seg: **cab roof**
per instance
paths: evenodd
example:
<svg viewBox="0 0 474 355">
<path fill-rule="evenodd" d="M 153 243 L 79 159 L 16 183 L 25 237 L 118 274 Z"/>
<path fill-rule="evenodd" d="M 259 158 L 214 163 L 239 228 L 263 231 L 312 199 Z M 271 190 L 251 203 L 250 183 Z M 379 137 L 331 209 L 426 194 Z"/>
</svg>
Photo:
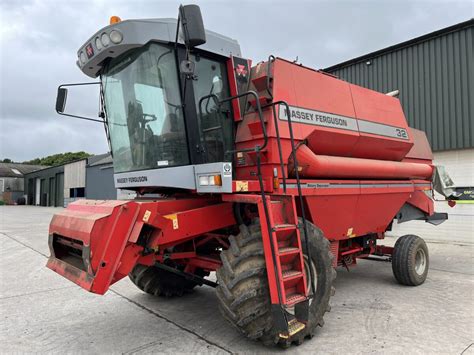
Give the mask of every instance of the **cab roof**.
<svg viewBox="0 0 474 355">
<path fill-rule="evenodd" d="M 155 19 L 125 20 L 112 24 L 101 29 L 88 39 L 80 48 L 77 53 L 78 57 L 77 64 L 83 73 L 93 78 L 98 76 L 106 59 L 117 57 L 130 49 L 142 47 L 151 41 L 156 41 L 166 43 L 174 43 L 176 34 L 177 19 L 164 18 L 162 19 Z M 206 43 L 198 47 L 201 50 L 227 57 L 234 56 L 241 56 L 240 44 L 235 40 L 212 31 L 206 30 Z M 121 35 L 122 39 L 119 43 L 115 43 L 109 40 L 109 45 L 100 47 L 96 45 L 104 34 L 108 37 L 113 30 L 118 31 Z M 178 38 L 179 43 L 184 44 L 184 40 L 180 30 Z"/>
</svg>

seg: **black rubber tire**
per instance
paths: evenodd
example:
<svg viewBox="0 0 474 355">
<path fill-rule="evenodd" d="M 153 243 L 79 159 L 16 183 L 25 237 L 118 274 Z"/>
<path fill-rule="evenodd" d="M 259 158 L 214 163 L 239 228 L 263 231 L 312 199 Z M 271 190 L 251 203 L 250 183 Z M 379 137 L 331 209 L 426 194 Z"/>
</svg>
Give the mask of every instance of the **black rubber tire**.
<svg viewBox="0 0 474 355">
<path fill-rule="evenodd" d="M 319 228 L 308 222 L 309 245 L 312 259 L 316 267 L 318 278 L 315 297 L 310 305 L 310 317 L 306 328 L 288 339 L 280 339 L 273 323 L 263 248 L 260 224 L 258 220 L 254 220 L 250 226 L 240 225 L 240 235 L 229 237 L 230 247 L 221 253 L 222 267 L 217 270 L 217 278 L 219 285 L 217 289 L 217 294 L 220 311 L 227 320 L 242 333 L 249 338 L 262 341 L 266 345 L 278 344 L 283 347 L 287 347 L 294 343 L 298 345 L 302 343 L 305 338 L 313 336 L 317 327 L 324 324 L 323 317 L 326 312 L 330 310 L 329 302 L 330 296 L 334 294 L 333 281 L 337 275 L 332 265 L 333 256 L 330 250 L 330 244 Z M 302 232 L 303 247 L 305 245 Z"/>
<path fill-rule="evenodd" d="M 129 277 L 134 284 L 141 290 L 151 295 L 167 297 L 182 296 L 183 294 L 191 292 L 197 284 L 195 282 L 188 280 L 181 276 L 154 266 L 149 266 L 137 264 L 129 275 Z"/>
<path fill-rule="evenodd" d="M 426 280 L 429 267 L 429 256 L 428 249 L 424 240 L 416 235 L 404 235 L 397 240 L 394 247 L 392 258 L 392 268 L 394 276 L 398 282 L 403 285 L 414 286 L 421 285 Z M 418 274 L 415 268 L 417 253 L 421 250 L 426 257 L 424 273 Z"/>
</svg>

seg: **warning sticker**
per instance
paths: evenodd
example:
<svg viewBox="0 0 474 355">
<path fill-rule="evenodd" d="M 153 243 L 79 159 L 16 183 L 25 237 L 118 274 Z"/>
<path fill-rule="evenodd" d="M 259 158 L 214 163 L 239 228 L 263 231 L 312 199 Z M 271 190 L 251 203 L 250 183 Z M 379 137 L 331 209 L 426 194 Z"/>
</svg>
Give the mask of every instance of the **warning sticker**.
<svg viewBox="0 0 474 355">
<path fill-rule="evenodd" d="M 167 215 L 163 216 L 163 217 L 168 219 L 172 221 L 174 230 L 179 229 L 178 218 L 177 214 L 169 214 L 171 215 Z"/>
<path fill-rule="evenodd" d="M 142 219 L 144 222 L 148 222 L 151 215 L 151 211 L 147 210 L 146 210 Z"/>
</svg>

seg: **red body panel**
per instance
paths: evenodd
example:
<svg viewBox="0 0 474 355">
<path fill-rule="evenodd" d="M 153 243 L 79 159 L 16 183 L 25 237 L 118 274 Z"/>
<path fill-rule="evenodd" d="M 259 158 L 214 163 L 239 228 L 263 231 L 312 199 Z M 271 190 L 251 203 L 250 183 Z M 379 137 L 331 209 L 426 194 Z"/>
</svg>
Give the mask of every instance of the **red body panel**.
<svg viewBox="0 0 474 355">
<path fill-rule="evenodd" d="M 424 163 L 421 167 L 389 164 L 382 168 L 393 172 L 358 176 L 356 172 L 350 174 L 334 175 L 335 166 L 327 165 L 328 170 L 317 169 L 319 173 L 310 177 L 351 177 L 393 179 L 428 178 L 432 167 L 427 166 L 430 150 L 423 141 L 424 133 L 409 128 L 398 99 L 342 81 L 331 76 L 281 59 L 276 59 L 271 66 L 270 74 L 266 72 L 267 63 L 260 63 L 253 72 L 271 75 L 273 102 L 283 100 L 289 104 L 292 117 L 294 136 L 297 143 L 303 141 L 314 154 L 338 157 L 345 157 L 402 162 L 410 151 L 410 163 Z M 272 174 L 274 168 L 279 167 L 279 160 L 276 129 L 272 110 L 268 109 L 263 111 L 268 137 L 268 149 L 263 152 L 262 161 L 264 162 L 263 171 Z M 237 128 L 236 142 L 238 150 L 254 146 L 262 137 L 262 131 L 257 115 L 249 113 Z M 280 135 L 284 163 L 287 168 L 291 150 L 288 125 L 284 108 L 281 104 L 276 110 L 278 128 Z M 246 154 L 238 161 L 236 175 L 238 179 L 255 179 L 252 175 L 256 161 L 250 154 Z M 366 170 L 374 170 L 374 166 L 367 162 Z M 414 149 L 415 140 L 422 142 Z M 354 162 L 355 166 L 363 161 Z M 281 177 L 280 169 L 276 172 Z M 344 164 L 343 160 L 338 161 Z"/>
<path fill-rule="evenodd" d="M 172 199 L 147 202 L 131 201 L 107 201 L 81 200 L 70 204 L 67 209 L 54 215 L 50 225 L 49 240 L 51 255 L 47 263 L 48 267 L 91 292 L 103 294 L 108 290 L 109 286 L 127 275 L 143 255 L 143 246 L 136 245 L 145 225 L 153 227 L 153 233 L 148 236 L 149 240 L 148 248 L 155 250 L 171 245 L 175 245 L 212 230 L 235 225 L 231 203 L 218 203 L 215 198 L 194 197 L 186 199 Z M 153 264 L 153 260 L 160 260 L 159 257 L 148 260 L 144 257 L 143 263 Z"/>
</svg>

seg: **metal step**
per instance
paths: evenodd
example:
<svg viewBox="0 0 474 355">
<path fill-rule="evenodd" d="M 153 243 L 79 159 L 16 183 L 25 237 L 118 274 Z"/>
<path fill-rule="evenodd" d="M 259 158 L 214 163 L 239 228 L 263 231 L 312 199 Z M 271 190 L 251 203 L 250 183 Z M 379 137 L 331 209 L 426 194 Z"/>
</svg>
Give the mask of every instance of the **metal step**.
<svg viewBox="0 0 474 355">
<path fill-rule="evenodd" d="M 295 278 L 303 276 L 303 274 L 301 271 L 295 270 L 287 270 L 282 272 L 282 276 L 284 281 L 287 281 L 291 279 L 295 279 Z"/>
<path fill-rule="evenodd" d="M 295 247 L 282 247 L 281 249 L 280 247 L 278 251 L 280 256 L 284 255 L 288 255 L 292 254 L 297 253 L 299 252 L 299 248 Z"/>
<path fill-rule="evenodd" d="M 275 224 L 273 228 L 274 231 L 293 230 L 297 229 L 297 225 L 293 224 Z"/>
<path fill-rule="evenodd" d="M 300 322 L 296 319 L 293 319 L 288 322 L 288 333 L 280 333 L 279 336 L 280 338 L 287 339 L 292 336 L 304 329 L 305 329 L 306 325 L 304 323 Z"/>
<path fill-rule="evenodd" d="M 306 296 L 302 294 L 297 293 L 293 293 L 295 294 L 288 295 L 286 299 L 286 306 L 289 307 L 290 307 L 296 304 L 305 300 L 306 300 Z"/>
</svg>

